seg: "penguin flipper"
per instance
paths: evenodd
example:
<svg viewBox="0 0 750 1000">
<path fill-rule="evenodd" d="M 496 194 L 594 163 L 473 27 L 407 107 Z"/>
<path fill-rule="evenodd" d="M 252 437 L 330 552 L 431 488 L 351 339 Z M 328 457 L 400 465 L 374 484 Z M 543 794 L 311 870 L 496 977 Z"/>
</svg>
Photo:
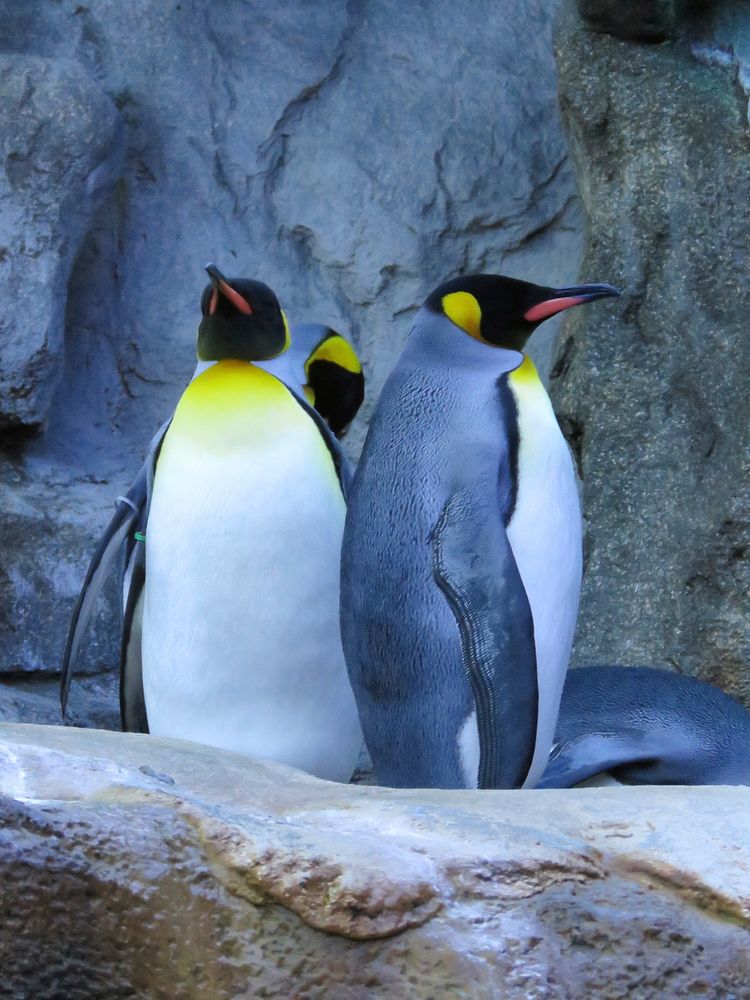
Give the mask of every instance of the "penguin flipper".
<svg viewBox="0 0 750 1000">
<path fill-rule="evenodd" d="M 643 733 L 635 729 L 623 729 L 616 732 L 593 732 L 558 743 L 553 748 L 543 775 L 536 788 L 568 788 L 602 773 L 612 771 L 617 768 L 649 763 L 659 756 L 659 748 L 655 745 L 650 745 Z"/>
<path fill-rule="evenodd" d="M 134 549 L 126 571 L 129 576 L 129 583 L 127 587 L 121 645 L 120 672 L 120 702 L 121 724 L 123 731 L 145 733 L 149 731 L 143 688 L 141 640 L 142 636 L 142 620 L 145 583 L 145 550 L 142 542 Z"/>
<path fill-rule="evenodd" d="M 345 502 L 348 498 L 354 474 L 353 466 L 344 451 L 340 441 L 328 426 L 321 414 L 293 389 L 284 383 L 295 400 L 314 422 L 320 433 L 331 455 Z"/>
<path fill-rule="evenodd" d="M 480 788 L 521 788 L 529 770 L 535 747 L 538 713 L 537 669 L 531 609 L 499 511 L 490 508 L 485 491 L 469 488 L 449 497 L 432 531 L 433 575 L 438 586 L 445 595 L 459 627 L 463 660 L 475 701 L 480 753 L 478 784 Z"/>
<path fill-rule="evenodd" d="M 141 643 L 143 604 L 146 575 L 145 540 L 157 461 L 167 431 L 171 421 L 167 421 L 158 431 L 152 440 L 141 472 L 145 477 L 145 488 L 144 501 L 139 512 L 136 523 L 126 542 L 123 582 L 123 625 L 121 635 L 120 662 L 120 704 L 121 724 L 123 731 L 149 733 L 143 688 Z"/>
<path fill-rule="evenodd" d="M 80 593 L 73 612 L 61 669 L 60 694 L 61 710 L 64 718 L 73 673 L 77 664 L 82 638 L 90 624 L 97 601 L 109 573 L 119 557 L 133 525 L 146 502 L 147 492 L 147 479 L 145 465 L 125 495 L 117 498 L 115 511 L 101 538 L 88 567 Z"/>
</svg>

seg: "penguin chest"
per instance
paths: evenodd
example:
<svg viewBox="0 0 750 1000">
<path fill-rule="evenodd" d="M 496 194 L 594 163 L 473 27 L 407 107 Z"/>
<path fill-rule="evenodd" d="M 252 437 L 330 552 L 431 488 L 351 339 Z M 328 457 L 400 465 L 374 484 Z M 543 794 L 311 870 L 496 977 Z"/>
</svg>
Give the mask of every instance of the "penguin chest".
<svg viewBox="0 0 750 1000">
<path fill-rule="evenodd" d="M 338 628 L 339 564 L 345 507 L 332 459 L 316 426 L 281 384 L 267 373 L 221 371 L 226 361 L 212 367 L 191 384 L 176 411 L 159 456 L 146 536 L 147 569 L 143 629 L 144 690 L 151 733 L 182 737 L 279 760 L 325 776 L 348 778 L 349 761 L 338 764 L 339 754 L 356 756 L 359 738 L 356 711 L 346 675 Z M 238 392 L 232 376 L 239 375 L 246 391 Z"/>
<path fill-rule="evenodd" d="M 515 399 L 518 439 L 515 506 L 507 528 L 508 536 L 532 612 L 539 692 L 539 717 L 535 755 L 526 785 L 532 787 L 541 776 L 553 738 L 565 674 L 568 665 L 577 615 L 582 569 L 582 539 L 581 516 L 572 461 L 547 395 L 530 360 L 526 358 L 521 366 L 508 376 L 508 385 Z"/>
</svg>

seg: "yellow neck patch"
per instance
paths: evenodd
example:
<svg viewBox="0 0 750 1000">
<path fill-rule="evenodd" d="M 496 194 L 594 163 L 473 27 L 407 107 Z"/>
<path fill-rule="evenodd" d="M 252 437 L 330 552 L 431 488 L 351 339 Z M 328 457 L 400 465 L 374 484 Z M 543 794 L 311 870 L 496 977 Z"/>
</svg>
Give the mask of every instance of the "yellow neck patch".
<svg viewBox="0 0 750 1000">
<path fill-rule="evenodd" d="M 477 340 L 485 342 L 480 333 L 482 314 L 478 300 L 470 293 L 463 291 L 457 291 L 445 295 L 442 299 L 442 307 L 445 314 L 452 322 Z"/>
<path fill-rule="evenodd" d="M 299 408 L 284 385 L 268 373 L 248 362 L 232 360 L 218 362 L 207 369 L 189 384 L 178 403 L 167 437 L 184 434 L 196 441 L 209 442 L 213 445 L 252 438 L 263 439 L 277 434 L 281 426 L 294 420 Z"/>
<path fill-rule="evenodd" d="M 530 387 L 537 384 L 541 386 L 541 381 L 535 366 L 531 359 L 528 355 L 524 355 L 524 359 L 520 366 L 509 373 L 509 378 L 513 384 L 519 387 Z"/>
<path fill-rule="evenodd" d="M 305 373 L 308 374 L 310 366 L 316 361 L 328 361 L 349 372 L 359 374 L 362 370 L 359 360 L 353 348 L 343 337 L 337 335 L 329 337 L 313 351 L 305 363 Z"/>
</svg>

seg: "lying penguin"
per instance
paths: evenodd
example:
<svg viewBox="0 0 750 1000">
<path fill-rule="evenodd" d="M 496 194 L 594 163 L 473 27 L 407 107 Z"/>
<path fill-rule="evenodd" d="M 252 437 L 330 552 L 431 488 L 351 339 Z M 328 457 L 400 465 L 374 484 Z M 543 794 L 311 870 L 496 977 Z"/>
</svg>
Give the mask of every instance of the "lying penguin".
<svg viewBox="0 0 750 1000">
<path fill-rule="evenodd" d="M 273 291 L 256 281 L 225 278 L 213 264 L 206 267 L 211 283 L 203 292 L 198 340 L 199 367 L 170 420 L 155 436 L 140 474 L 120 502 L 90 565 L 72 621 L 61 675 L 61 703 L 64 710 L 80 643 L 107 573 L 124 548 L 124 616 L 121 658 L 121 709 L 124 729 L 186 738 L 285 762 L 334 781 L 349 779 L 362 741 L 357 712 L 346 676 L 338 629 L 338 565 L 349 469 L 338 441 L 308 396 L 339 430 L 349 422 L 361 402 L 365 382 L 353 348 L 334 331 L 310 324 L 301 327 L 293 353 L 282 361 L 291 334 Z M 288 386 L 260 366 L 275 367 Z"/>
<path fill-rule="evenodd" d="M 523 346 L 539 323 L 563 310 L 620 293 L 605 283 L 553 289 L 496 275 L 475 275 L 451 280 L 433 291 L 417 314 L 407 344 L 379 399 L 350 494 L 342 555 L 342 638 L 366 740 L 379 783 L 404 787 L 534 787 L 541 778 L 549 755 L 575 626 L 581 577 L 581 518 L 572 463 L 548 397 Z"/>
<path fill-rule="evenodd" d="M 565 681 L 554 742 L 539 788 L 566 788 L 606 773 L 624 784 L 750 784 L 750 711 L 714 685 L 668 671 L 642 667 L 594 666 L 569 670 Z"/>
</svg>

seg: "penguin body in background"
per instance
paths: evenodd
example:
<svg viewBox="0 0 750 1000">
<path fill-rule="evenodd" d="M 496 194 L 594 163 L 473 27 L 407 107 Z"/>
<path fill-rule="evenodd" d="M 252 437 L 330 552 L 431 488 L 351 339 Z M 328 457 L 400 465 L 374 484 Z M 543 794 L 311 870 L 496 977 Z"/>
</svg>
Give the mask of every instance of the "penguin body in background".
<svg viewBox="0 0 750 1000">
<path fill-rule="evenodd" d="M 225 278 L 211 266 L 212 283 L 203 294 L 198 357 L 212 364 L 191 381 L 167 426 L 155 438 L 143 469 L 119 506 L 110 528 L 107 552 L 126 546 L 126 603 L 121 666 L 121 704 L 126 727 L 191 739 L 281 761 L 333 780 L 349 780 L 362 741 L 357 712 L 346 676 L 338 629 L 338 563 L 345 508 L 341 449 L 317 412 L 278 379 L 255 364 L 279 353 L 289 339 L 285 321 L 271 290 L 259 283 Z M 70 633 L 62 684 L 64 701 L 86 616 L 79 613 L 94 600 L 85 587 Z M 94 558 L 86 582 L 101 578 L 105 560 Z"/>
<path fill-rule="evenodd" d="M 566 788 L 606 773 L 624 784 L 750 784 L 750 711 L 719 688 L 687 676 L 646 667 L 594 666 L 569 670 L 565 681 L 554 742 L 539 788 Z"/>
<path fill-rule="evenodd" d="M 541 778 L 552 740 L 576 617 L 581 573 L 581 522 L 572 463 L 547 396 L 522 347 L 539 321 L 572 306 L 618 292 L 606 284 L 554 290 L 492 274 L 452 280 L 434 291 L 418 314 L 405 348 L 379 399 L 351 490 L 342 554 L 342 640 L 367 744 L 379 783 L 412 787 L 531 787 Z"/>
</svg>

